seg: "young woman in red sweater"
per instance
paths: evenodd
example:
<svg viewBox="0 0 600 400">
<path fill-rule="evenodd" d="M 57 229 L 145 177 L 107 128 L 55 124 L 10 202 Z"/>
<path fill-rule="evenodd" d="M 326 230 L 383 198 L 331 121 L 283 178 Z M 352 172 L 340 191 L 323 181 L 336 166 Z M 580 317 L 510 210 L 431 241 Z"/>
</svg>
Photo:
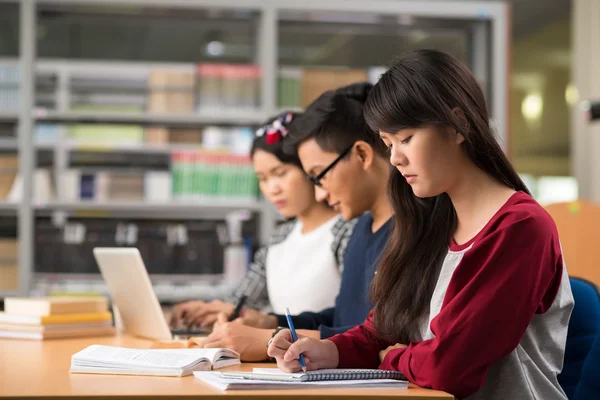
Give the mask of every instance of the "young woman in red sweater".
<svg viewBox="0 0 600 400">
<path fill-rule="evenodd" d="M 298 355 L 303 353 L 309 370 L 328 368 L 377 368 L 400 371 L 416 385 L 447 391 L 459 398 L 489 399 L 567 399 L 556 380 L 562 366 L 568 324 L 573 301 L 556 228 L 550 216 L 533 199 L 494 138 L 483 94 L 471 72 L 453 57 L 438 51 L 421 50 L 399 59 L 381 78 L 370 94 L 364 109 L 366 121 L 389 148 L 391 162 L 395 168 L 390 178 L 389 189 L 395 214 L 395 226 L 372 287 L 374 309 L 362 325 L 326 340 L 303 338 L 293 344 L 289 330 L 279 332 L 267 351 L 284 371 L 298 371 Z"/>
</svg>

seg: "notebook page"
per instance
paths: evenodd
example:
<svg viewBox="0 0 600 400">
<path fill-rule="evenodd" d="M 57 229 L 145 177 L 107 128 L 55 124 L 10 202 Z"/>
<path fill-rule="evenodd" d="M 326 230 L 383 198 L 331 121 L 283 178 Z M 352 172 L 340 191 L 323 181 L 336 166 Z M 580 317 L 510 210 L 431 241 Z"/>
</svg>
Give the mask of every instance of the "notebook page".
<svg viewBox="0 0 600 400">
<path fill-rule="evenodd" d="M 80 361 L 89 365 L 90 361 L 100 366 L 101 365 L 140 366 L 148 367 L 175 368 L 185 368 L 198 363 L 199 360 L 213 357 L 216 349 L 141 349 L 132 349 L 97 345 L 93 345 L 73 355 L 73 361 L 76 365 Z"/>
</svg>

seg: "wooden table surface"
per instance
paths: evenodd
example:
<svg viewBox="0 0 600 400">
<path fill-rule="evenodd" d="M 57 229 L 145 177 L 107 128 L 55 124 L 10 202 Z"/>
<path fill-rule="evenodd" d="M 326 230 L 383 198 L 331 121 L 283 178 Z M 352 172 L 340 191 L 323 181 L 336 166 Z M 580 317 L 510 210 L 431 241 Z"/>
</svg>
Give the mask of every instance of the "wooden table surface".
<svg viewBox="0 0 600 400">
<path fill-rule="evenodd" d="M 0 339 L 0 396 L 31 398 L 52 397 L 56 400 L 64 397 L 69 399 L 94 397 L 94 399 L 121 397 L 155 398 L 200 396 L 204 399 L 211 399 L 223 396 L 234 396 L 240 398 L 253 398 L 277 396 L 299 399 L 320 398 L 342 398 L 364 399 L 376 397 L 383 399 L 388 398 L 419 399 L 452 399 L 452 396 L 443 392 L 424 389 L 410 385 L 408 389 L 385 390 L 371 389 L 356 389 L 252 390 L 223 392 L 208 386 L 192 376 L 180 378 L 176 377 L 123 376 L 113 375 L 69 374 L 71 355 L 92 344 L 99 344 L 135 348 L 150 348 L 152 341 L 125 336 L 106 337 L 37 341 Z M 227 370 L 250 371 L 256 367 L 273 367 L 273 364 L 253 364 L 249 363 L 222 369 Z"/>
</svg>

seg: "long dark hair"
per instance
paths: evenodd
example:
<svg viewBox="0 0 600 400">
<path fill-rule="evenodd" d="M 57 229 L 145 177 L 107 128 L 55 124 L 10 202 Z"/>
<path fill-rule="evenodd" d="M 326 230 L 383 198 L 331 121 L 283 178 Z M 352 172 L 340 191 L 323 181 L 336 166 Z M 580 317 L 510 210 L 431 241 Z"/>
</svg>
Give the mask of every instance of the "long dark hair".
<svg viewBox="0 0 600 400">
<path fill-rule="evenodd" d="M 364 82 L 359 82 L 336 89 L 324 92 L 308 107 L 302 116 L 293 120 L 289 127 L 290 133 L 290 140 L 286 140 L 284 151 L 294 154 L 300 144 L 313 138 L 322 150 L 339 154 L 359 140 L 367 142 L 372 146 L 376 153 L 383 157 L 387 157 L 385 145 L 373 133 L 365 121 L 363 110 L 370 91 L 373 87 L 372 83 Z"/>
<path fill-rule="evenodd" d="M 290 140 L 289 135 L 287 131 L 290 124 L 302 115 L 302 113 L 284 112 L 270 118 L 256 131 L 250 152 L 251 158 L 257 150 L 262 150 L 273 155 L 279 160 L 284 163 L 296 166 L 302 169 L 302 165 L 296 151 L 288 152 L 284 151 L 285 143 Z M 277 131 L 278 138 L 273 140 L 269 140 L 269 132 L 272 130 Z M 275 121 L 279 121 L 279 125 L 274 127 Z"/>
<path fill-rule="evenodd" d="M 471 72 L 456 59 L 442 52 L 430 50 L 419 50 L 398 59 L 373 88 L 365 105 L 365 120 L 374 131 L 396 132 L 405 128 L 412 128 L 428 124 L 454 128 L 464 136 L 463 149 L 474 164 L 493 178 L 511 188 L 529 193 L 527 188 L 509 162 L 498 143 L 490 126 L 488 112 L 483 94 Z M 394 212 L 394 226 L 371 289 L 371 293 L 375 306 L 375 324 L 381 336 L 394 343 L 408 343 L 419 338 L 419 326 L 426 314 L 436 283 L 439 269 L 447 252 L 450 239 L 457 226 L 457 217 L 452 203 L 446 192 L 430 198 L 418 198 L 398 170 L 394 169 L 390 177 L 389 193 Z"/>
</svg>

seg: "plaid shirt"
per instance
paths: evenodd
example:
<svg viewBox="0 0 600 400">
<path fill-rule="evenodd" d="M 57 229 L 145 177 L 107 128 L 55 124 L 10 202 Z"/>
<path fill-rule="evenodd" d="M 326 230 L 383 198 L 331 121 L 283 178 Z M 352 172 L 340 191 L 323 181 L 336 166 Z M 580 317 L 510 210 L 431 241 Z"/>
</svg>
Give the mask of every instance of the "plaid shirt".
<svg viewBox="0 0 600 400">
<path fill-rule="evenodd" d="M 226 300 L 230 303 L 237 304 L 239 300 L 243 295 L 247 296 L 246 307 L 262 310 L 270 310 L 270 304 L 267 287 L 266 276 L 266 264 L 268 248 L 284 241 L 292 231 L 297 221 L 292 220 L 281 224 L 276 228 L 275 232 L 270 238 L 267 245 L 260 248 L 256 253 L 252 265 L 241 282 Z M 331 244 L 331 249 L 341 274 L 343 267 L 343 261 L 346 248 L 357 220 L 347 221 L 340 218 L 331 229 L 334 238 Z"/>
</svg>

